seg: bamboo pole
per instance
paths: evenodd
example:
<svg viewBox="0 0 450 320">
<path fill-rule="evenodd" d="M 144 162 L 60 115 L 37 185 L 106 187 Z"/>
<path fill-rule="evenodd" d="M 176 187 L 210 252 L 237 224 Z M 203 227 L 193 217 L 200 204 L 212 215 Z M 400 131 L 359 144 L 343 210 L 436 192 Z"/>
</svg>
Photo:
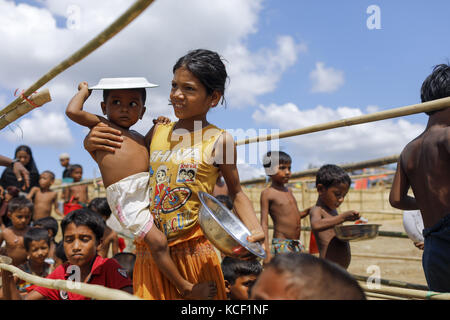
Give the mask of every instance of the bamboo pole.
<svg viewBox="0 0 450 320">
<path fill-rule="evenodd" d="M 50 190 L 54 191 L 63 189 L 69 187 L 81 185 L 94 184 L 94 187 L 98 182 L 102 181 L 102 178 L 100 177 L 97 178 L 84 180 L 82 181 L 64 184 L 63 184 L 56 186 L 52 186 L 51 185 Z"/>
<path fill-rule="evenodd" d="M 377 167 L 397 162 L 400 155 L 392 155 L 392 156 L 374 159 L 366 161 L 342 164 L 338 165 L 342 168 L 347 171 L 373 167 Z M 295 178 L 315 176 L 320 168 L 314 168 L 298 172 L 292 173 L 290 179 L 295 179 Z M 241 180 L 241 185 L 246 185 L 260 183 L 265 183 L 265 177 L 260 177 L 262 178 L 258 178 L 242 181 Z"/>
<path fill-rule="evenodd" d="M 404 288 L 419 290 L 428 291 L 428 287 L 425 285 L 409 283 L 401 281 L 396 280 L 382 279 L 378 279 L 380 280 L 380 284 L 390 286 Z M 352 278 L 353 277 L 358 281 L 363 281 L 367 283 L 367 281 L 369 277 L 361 275 L 351 274 Z"/>
<path fill-rule="evenodd" d="M 360 285 L 365 292 L 377 293 L 382 294 L 392 295 L 401 297 L 422 299 L 433 300 L 450 300 L 450 293 L 443 293 L 430 291 L 410 289 L 407 288 L 385 287 L 380 286 L 380 288 L 370 288 L 366 283 L 362 281 L 358 281 Z"/>
<path fill-rule="evenodd" d="M 29 99 L 31 103 L 28 101 L 23 99 L 14 109 L 0 116 L 0 130 L 2 129 L 22 116 L 35 108 L 40 106 L 52 100 L 48 89 L 43 89 L 43 90 L 32 95 L 31 95 Z"/>
<path fill-rule="evenodd" d="M 23 96 L 28 97 L 40 88 L 46 83 L 65 70 L 83 59 L 106 42 L 113 37 L 123 29 L 144 11 L 154 0 L 137 0 L 134 4 L 119 17 L 107 28 L 69 57 L 57 65 L 24 91 Z M 0 110 L 0 116 L 10 112 L 18 106 L 22 102 L 23 98 L 19 97 L 2 110 Z"/>
<path fill-rule="evenodd" d="M 400 297 L 389 295 L 381 294 L 369 292 L 365 292 L 366 297 L 374 298 L 378 299 L 389 300 L 410 300 L 407 298 Z"/>
<path fill-rule="evenodd" d="M 243 139 L 236 142 L 237 145 L 249 144 L 250 143 L 266 141 L 274 139 L 279 139 L 296 136 L 321 131 L 360 124 L 377 121 L 404 116 L 430 111 L 433 111 L 449 107 L 450 105 L 450 97 L 439 99 L 418 104 L 410 105 L 374 113 L 355 117 L 347 118 L 329 122 L 298 129 L 281 132 L 276 134 L 266 135 Z"/>
<path fill-rule="evenodd" d="M 18 268 L 6 263 L 0 263 L 0 269 L 2 269 L 10 272 L 15 276 L 23 280 L 37 285 L 42 287 L 73 292 L 87 297 L 99 300 L 141 300 L 141 299 L 124 291 L 113 289 L 98 285 L 89 284 L 67 280 L 57 280 L 44 278 L 26 273 Z M 8 262 L 8 261 L 1 256 L 0 261 Z"/>
<path fill-rule="evenodd" d="M 384 231 L 380 230 L 378 233 L 378 236 L 390 237 L 401 238 L 408 238 L 408 236 L 406 233 L 402 232 L 388 231 Z M 301 229 L 301 231 L 311 231 L 311 227 L 307 226 L 302 226 Z M 270 229 L 270 226 L 269 227 Z"/>
</svg>

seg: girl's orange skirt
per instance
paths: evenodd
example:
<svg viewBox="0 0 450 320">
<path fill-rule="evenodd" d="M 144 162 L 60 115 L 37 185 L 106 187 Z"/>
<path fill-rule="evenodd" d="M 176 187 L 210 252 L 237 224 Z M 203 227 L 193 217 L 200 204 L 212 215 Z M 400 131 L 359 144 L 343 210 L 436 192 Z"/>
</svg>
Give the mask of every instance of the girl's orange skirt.
<svg viewBox="0 0 450 320">
<path fill-rule="evenodd" d="M 226 300 L 225 285 L 219 259 L 211 243 L 203 236 L 199 237 L 176 244 L 170 247 L 171 256 L 181 275 L 193 284 L 208 281 L 215 281 L 217 288 L 217 294 L 214 299 L 219 300 Z M 175 287 L 160 272 L 152 257 L 149 249 L 143 241 L 136 241 L 136 260 L 133 273 L 133 278 L 134 294 L 141 298 L 151 300 L 169 300 L 182 299 Z"/>
</svg>

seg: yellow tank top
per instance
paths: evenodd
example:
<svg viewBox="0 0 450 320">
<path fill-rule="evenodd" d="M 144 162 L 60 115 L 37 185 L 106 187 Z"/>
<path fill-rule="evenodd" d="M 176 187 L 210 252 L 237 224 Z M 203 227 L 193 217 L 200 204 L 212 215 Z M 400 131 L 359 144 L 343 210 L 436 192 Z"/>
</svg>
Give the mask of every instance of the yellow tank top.
<svg viewBox="0 0 450 320">
<path fill-rule="evenodd" d="M 155 128 L 150 147 L 150 206 L 156 226 L 166 235 L 171 245 L 203 235 L 198 223 L 198 215 L 200 204 L 197 192 L 202 191 L 212 194 L 218 175 L 218 169 L 214 164 L 212 157 L 212 152 L 218 138 L 224 131 L 211 124 L 202 129 L 180 135 L 173 134 L 174 123 L 168 124 L 159 124 Z"/>
</svg>

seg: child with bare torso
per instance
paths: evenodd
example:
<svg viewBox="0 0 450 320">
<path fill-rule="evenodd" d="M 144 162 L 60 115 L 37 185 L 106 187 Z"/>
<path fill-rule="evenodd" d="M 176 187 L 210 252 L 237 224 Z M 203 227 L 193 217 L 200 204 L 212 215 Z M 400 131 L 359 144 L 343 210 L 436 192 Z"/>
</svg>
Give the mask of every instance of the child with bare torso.
<svg viewBox="0 0 450 320">
<path fill-rule="evenodd" d="M 450 292 L 450 273 L 449 269 L 450 259 L 450 107 L 425 113 L 429 116 L 425 131 L 406 145 L 400 155 L 389 198 L 390 202 L 393 207 L 405 210 L 420 210 L 423 220 L 424 251 L 422 261 L 426 279 L 430 290 L 444 292 Z M 433 71 L 424 81 L 421 88 L 421 99 L 422 103 L 450 96 L 450 65 L 442 64 L 435 67 Z M 408 195 L 409 187 L 413 190 L 414 197 Z"/>
<path fill-rule="evenodd" d="M 27 198 L 33 201 L 34 206 L 33 221 L 50 216 L 52 212 L 52 206 L 58 215 L 63 216 L 63 215 L 59 210 L 57 202 L 58 196 L 57 192 L 51 191 L 50 188 L 54 181 L 54 174 L 50 171 L 45 171 L 41 173 L 39 180 L 39 187 L 33 187 L 28 194 Z"/>
<path fill-rule="evenodd" d="M 280 151 L 269 151 L 264 158 L 263 163 L 267 173 L 271 179 L 271 185 L 262 192 L 260 197 L 261 213 L 261 224 L 265 234 L 265 245 L 267 249 L 269 248 L 268 221 L 268 215 L 272 218 L 274 228 L 272 242 L 272 248 L 271 252 L 268 250 L 264 263 L 268 263 L 271 259 L 272 255 L 282 252 L 303 252 L 305 249 L 299 239 L 301 231 L 301 219 L 308 215 L 308 210 L 300 212 L 298 208 L 296 200 L 291 189 L 285 186 L 291 175 L 291 165 L 292 161 L 290 156 L 284 152 Z"/>
<path fill-rule="evenodd" d="M 342 241 L 337 238 L 334 227 L 340 225 L 346 221 L 355 221 L 360 218 L 360 214 L 356 211 L 351 210 L 338 215 L 337 208 L 342 204 L 351 184 L 351 180 L 347 173 L 340 167 L 333 165 L 324 165 L 319 170 L 316 176 L 316 187 L 319 194 L 318 199 L 315 206 L 310 209 L 310 214 L 311 228 L 316 240 L 321 257 L 332 261 L 340 265 L 345 268 L 349 266 L 351 258 L 350 247 L 348 241 Z"/>
<path fill-rule="evenodd" d="M 88 185 L 77 185 L 73 186 L 70 186 L 64 189 L 64 202 L 69 202 L 73 196 L 73 200 L 86 207 L 89 201 L 88 192 Z M 72 164 L 74 165 L 70 165 L 69 172 L 70 177 L 73 178 L 74 183 L 82 181 L 83 170 L 81 165 L 77 164 Z"/>
<path fill-rule="evenodd" d="M 69 118 L 81 125 L 91 128 L 101 122 L 121 131 L 123 140 L 120 149 L 115 149 L 113 153 L 100 150 L 95 151 L 91 155 L 98 164 L 107 193 L 108 202 L 113 213 L 122 225 L 133 232 L 138 238 L 142 238 L 151 249 L 153 257 L 159 268 L 175 286 L 183 297 L 192 299 L 197 298 L 204 299 L 215 295 L 216 289 L 215 284 L 206 282 L 194 285 L 188 281 L 182 278 L 170 256 L 166 237 L 159 229 L 153 226 L 153 218 L 149 210 L 149 190 L 148 186 L 149 172 L 149 159 L 148 148 L 152 131 L 145 137 L 129 128 L 142 118 L 146 109 L 144 105 L 146 96 L 145 87 L 128 87 L 121 89 L 103 90 L 104 101 L 100 105 L 107 119 L 83 110 L 83 104 L 90 95 L 87 82 L 81 82 L 78 87 L 78 92 L 69 103 L 66 113 Z"/>
<path fill-rule="evenodd" d="M 2 233 L 0 233 L 0 247 L 5 240 L 6 245 L 4 248 L 0 248 L 0 254 L 8 256 L 12 259 L 12 264 L 16 266 L 20 265 L 27 260 L 27 252 L 24 245 L 24 236 L 30 227 L 29 225 L 33 212 L 33 203 L 28 199 L 22 196 L 20 196 L 11 200 L 8 205 L 8 215 L 13 225 L 4 229 Z"/>
</svg>

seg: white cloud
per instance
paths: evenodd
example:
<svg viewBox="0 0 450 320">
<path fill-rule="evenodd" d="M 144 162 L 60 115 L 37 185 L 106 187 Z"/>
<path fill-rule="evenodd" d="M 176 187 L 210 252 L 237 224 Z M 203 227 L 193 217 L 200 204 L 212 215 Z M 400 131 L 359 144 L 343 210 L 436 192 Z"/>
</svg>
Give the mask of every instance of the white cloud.
<svg viewBox="0 0 450 320">
<path fill-rule="evenodd" d="M 10 130 L 2 130 L 1 135 L 2 139 L 15 143 L 23 143 L 32 145 L 47 146 L 51 146 L 59 148 L 65 147 L 72 144 L 73 140 L 66 120 L 62 114 L 60 113 L 45 112 L 41 110 L 35 110 L 30 113 L 30 115 L 9 126 Z"/>
<path fill-rule="evenodd" d="M 316 67 L 309 75 L 312 82 L 312 87 L 311 91 L 314 93 L 329 93 L 334 92 L 340 88 L 345 83 L 343 71 L 337 70 L 331 67 L 326 68 L 324 62 L 317 62 Z"/>
<path fill-rule="evenodd" d="M 424 130 L 424 126 L 401 119 L 391 119 L 329 130 L 284 139 L 280 141 L 289 145 L 289 149 L 297 159 L 305 164 L 312 163 L 319 165 L 326 163 L 341 163 L 359 161 L 398 154 L 408 142 L 417 136 Z M 359 108 L 341 107 L 333 109 L 319 105 L 313 109 L 301 110 L 293 103 L 289 103 L 282 105 L 260 106 L 258 110 L 253 113 L 253 119 L 258 123 L 278 127 L 282 124 L 283 131 L 296 129 L 318 124 L 361 115 L 365 114 Z"/>
<path fill-rule="evenodd" d="M 277 47 L 276 51 L 266 49 L 256 53 L 251 53 L 243 44 L 234 46 L 226 50 L 225 53 L 231 62 L 229 66 L 229 75 L 231 79 L 229 90 L 230 101 L 236 106 L 240 106 L 251 105 L 255 103 L 258 96 L 275 90 L 277 84 L 285 70 L 294 64 L 297 60 L 298 54 L 307 50 L 306 45 L 302 44 L 297 44 L 291 36 L 280 36 L 277 41 Z"/>
</svg>

